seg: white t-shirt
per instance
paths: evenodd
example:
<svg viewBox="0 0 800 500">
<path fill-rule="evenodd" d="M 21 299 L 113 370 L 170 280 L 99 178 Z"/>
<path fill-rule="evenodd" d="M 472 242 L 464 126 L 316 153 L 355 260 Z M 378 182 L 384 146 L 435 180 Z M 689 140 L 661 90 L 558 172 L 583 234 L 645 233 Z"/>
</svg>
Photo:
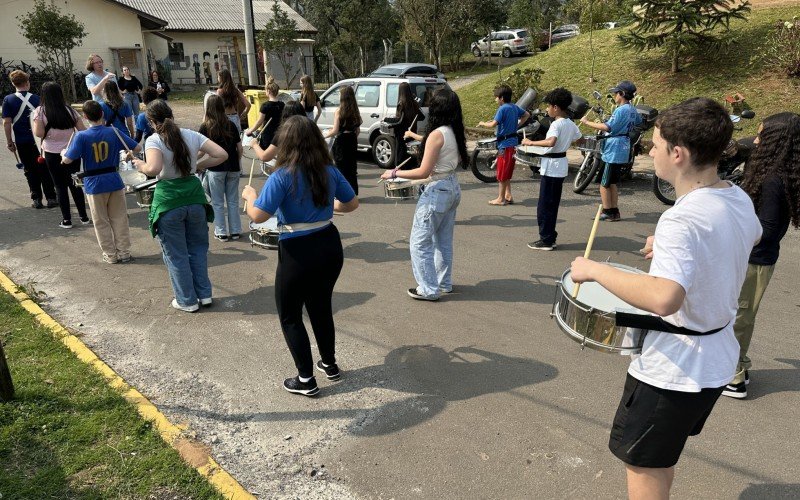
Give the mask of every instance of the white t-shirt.
<svg viewBox="0 0 800 500">
<path fill-rule="evenodd" d="M 174 162 L 174 156 L 172 150 L 169 149 L 158 134 L 153 134 L 146 139 L 145 146 L 145 151 L 152 149 L 158 149 L 162 152 L 163 160 L 163 166 L 162 170 L 157 177 L 159 179 L 172 179 L 181 177 Z M 198 153 L 203 144 L 209 139 L 205 136 L 195 131 L 180 128 L 181 135 L 188 148 L 191 161 L 191 173 L 195 173 L 196 171 Z"/>
<path fill-rule="evenodd" d="M 553 121 L 546 134 L 546 138 L 556 137 L 556 142 L 552 148 L 545 148 L 544 153 L 555 153 L 566 152 L 572 143 L 581 137 L 582 135 L 577 125 L 572 121 L 566 118 L 560 118 Z M 542 158 L 540 165 L 540 174 L 544 176 L 563 178 L 567 176 L 568 172 L 568 162 L 566 157 L 562 158 Z"/>
<path fill-rule="evenodd" d="M 440 150 L 439 156 L 433 169 L 433 173 L 440 174 L 451 173 L 456 170 L 460 162 L 458 148 L 454 133 L 450 126 L 442 126 L 435 129 L 442 134 L 444 142 Z"/>
<path fill-rule="evenodd" d="M 690 336 L 652 331 L 646 335 L 641 355 L 634 355 L 628 371 L 633 377 L 656 387 L 683 392 L 698 392 L 702 389 L 720 387 L 730 382 L 734 375 L 739 355 L 739 345 L 733 333 L 733 325 L 738 306 L 738 298 L 746 273 L 750 251 L 763 233 L 750 197 L 736 185 L 725 188 L 703 188 L 695 190 L 677 199 L 674 206 L 663 213 L 656 227 L 650 275 L 671 280 L 681 285 L 686 292 L 685 300 L 677 313 L 662 318 L 671 324 L 701 332 L 712 330 L 727 325 L 722 331 L 706 336 Z"/>
</svg>

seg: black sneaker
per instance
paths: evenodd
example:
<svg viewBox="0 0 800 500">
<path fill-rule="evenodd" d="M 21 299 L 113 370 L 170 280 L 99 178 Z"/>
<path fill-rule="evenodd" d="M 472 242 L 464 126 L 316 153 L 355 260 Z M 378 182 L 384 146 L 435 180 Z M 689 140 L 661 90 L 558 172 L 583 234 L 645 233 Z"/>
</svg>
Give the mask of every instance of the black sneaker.
<svg viewBox="0 0 800 500">
<path fill-rule="evenodd" d="M 747 370 L 744 371 L 745 385 L 749 385 L 750 383 L 749 371 Z"/>
<path fill-rule="evenodd" d="M 314 396 L 320 392 L 315 379 L 313 376 L 309 382 L 303 382 L 299 380 L 299 377 L 293 377 L 284 380 L 283 385 L 284 389 L 291 393 L 304 395 L 309 397 Z"/>
<path fill-rule="evenodd" d="M 341 378 L 341 373 L 339 369 L 337 363 L 326 367 L 320 359 L 316 364 L 316 368 L 320 371 L 325 373 L 328 380 L 337 380 Z"/>
<path fill-rule="evenodd" d="M 548 244 L 540 240 L 537 241 L 532 243 L 527 244 L 528 248 L 536 250 L 551 251 L 556 249 L 556 243 Z"/>
<path fill-rule="evenodd" d="M 81 224 L 84 225 L 89 225 L 91 224 L 91 220 L 87 217 L 81 217 L 80 220 Z"/>
<path fill-rule="evenodd" d="M 55 208 L 59 206 L 58 201 L 55 199 L 48 199 L 47 202 L 46 208 L 50 209 L 51 208 Z"/>
<path fill-rule="evenodd" d="M 215 233 L 214 238 L 220 241 L 227 242 L 228 240 L 228 236 L 226 235 L 216 235 Z"/>
<path fill-rule="evenodd" d="M 230 240 L 239 240 L 240 238 L 240 234 L 238 233 L 231 233 L 229 237 Z"/>
<path fill-rule="evenodd" d="M 408 288 L 407 294 L 412 298 L 416 300 L 433 301 L 438 301 L 440 297 L 436 296 L 424 296 L 418 293 L 416 288 Z"/>
<path fill-rule="evenodd" d="M 36 209 L 42 209 L 45 207 L 44 206 L 41 200 L 33 200 L 31 206 Z"/>
<path fill-rule="evenodd" d="M 746 383 L 742 382 L 737 384 L 730 384 L 726 385 L 722 392 L 722 395 L 738 399 L 742 399 L 746 398 L 747 394 Z"/>
<path fill-rule="evenodd" d="M 59 227 L 67 229 L 72 228 L 72 222 L 68 220 L 62 220 L 62 221 L 59 225 Z"/>
</svg>

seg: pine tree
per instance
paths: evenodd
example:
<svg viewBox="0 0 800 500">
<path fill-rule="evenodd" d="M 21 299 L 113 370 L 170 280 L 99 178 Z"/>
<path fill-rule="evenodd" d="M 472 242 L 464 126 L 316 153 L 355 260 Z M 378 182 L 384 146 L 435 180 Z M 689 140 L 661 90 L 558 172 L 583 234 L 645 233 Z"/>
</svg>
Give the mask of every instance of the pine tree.
<svg viewBox="0 0 800 500">
<path fill-rule="evenodd" d="M 750 3 L 746 0 L 642 0 L 633 8 L 632 15 L 634 24 L 629 32 L 619 35 L 622 44 L 640 51 L 658 48 L 664 48 L 671 60 L 671 69 L 673 73 L 680 71 L 681 58 L 685 55 L 719 47 L 725 43 L 724 35 L 729 31 L 729 22 L 734 19 L 745 19 L 750 10 Z"/>
</svg>

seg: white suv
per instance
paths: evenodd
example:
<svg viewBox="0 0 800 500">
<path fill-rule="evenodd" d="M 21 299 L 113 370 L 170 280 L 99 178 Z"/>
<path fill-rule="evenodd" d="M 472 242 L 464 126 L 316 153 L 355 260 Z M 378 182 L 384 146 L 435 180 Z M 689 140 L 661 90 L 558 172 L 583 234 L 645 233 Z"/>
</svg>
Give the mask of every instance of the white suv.
<svg viewBox="0 0 800 500">
<path fill-rule="evenodd" d="M 515 54 L 527 54 L 531 49 L 532 45 L 527 30 L 518 29 L 490 32 L 491 42 L 491 54 L 500 54 L 504 57 L 508 58 Z M 482 53 L 485 54 L 490 50 L 485 37 L 471 44 L 471 51 L 475 57 L 480 57 Z"/>
<path fill-rule="evenodd" d="M 380 133 L 380 122 L 388 117 L 395 116 L 398 98 L 399 83 L 408 82 L 421 105 L 423 113 L 427 116 L 427 103 L 434 90 L 448 86 L 443 78 L 410 76 L 408 77 L 366 77 L 341 80 L 323 93 L 320 99 L 322 110 L 317 123 L 321 129 L 332 128 L 335 112 L 339 105 L 341 86 L 353 86 L 357 103 L 363 120 L 358 138 L 358 151 L 372 151 L 373 158 L 380 168 L 390 168 L 394 165 L 395 151 L 395 137 Z M 417 131 L 424 131 L 427 119 L 417 122 Z"/>
</svg>

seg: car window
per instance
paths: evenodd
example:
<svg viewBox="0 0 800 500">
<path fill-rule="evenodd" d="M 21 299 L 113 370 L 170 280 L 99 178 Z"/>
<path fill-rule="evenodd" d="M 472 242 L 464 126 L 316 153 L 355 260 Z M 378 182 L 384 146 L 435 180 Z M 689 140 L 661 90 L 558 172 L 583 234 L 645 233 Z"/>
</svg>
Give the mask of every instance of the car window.
<svg viewBox="0 0 800 500">
<path fill-rule="evenodd" d="M 342 88 L 342 84 L 332 88 L 330 92 L 322 99 L 322 107 L 338 107 L 340 103 L 340 89 Z"/>
<path fill-rule="evenodd" d="M 408 73 L 420 74 L 429 75 L 434 75 L 436 74 L 436 70 L 430 67 L 424 66 L 419 66 L 417 67 L 413 67 L 408 70 Z"/>
<path fill-rule="evenodd" d="M 387 107 L 392 108 L 396 108 L 399 98 L 399 83 L 391 83 L 387 85 L 387 99 L 386 103 Z"/>
<path fill-rule="evenodd" d="M 378 83 L 366 82 L 368 83 L 360 83 L 356 90 L 356 100 L 359 107 L 377 107 L 379 103 L 380 89 L 380 84 Z"/>
<path fill-rule="evenodd" d="M 502 34 L 496 33 L 492 33 L 491 38 L 491 40 L 495 41 L 498 40 L 502 39 Z"/>
<path fill-rule="evenodd" d="M 528 32 L 526 31 L 520 31 L 516 33 L 519 38 L 524 38 L 528 37 Z"/>
<path fill-rule="evenodd" d="M 412 91 L 418 99 L 421 107 L 428 107 L 431 98 L 434 91 L 445 87 L 445 84 L 423 83 L 411 84 Z"/>
</svg>

